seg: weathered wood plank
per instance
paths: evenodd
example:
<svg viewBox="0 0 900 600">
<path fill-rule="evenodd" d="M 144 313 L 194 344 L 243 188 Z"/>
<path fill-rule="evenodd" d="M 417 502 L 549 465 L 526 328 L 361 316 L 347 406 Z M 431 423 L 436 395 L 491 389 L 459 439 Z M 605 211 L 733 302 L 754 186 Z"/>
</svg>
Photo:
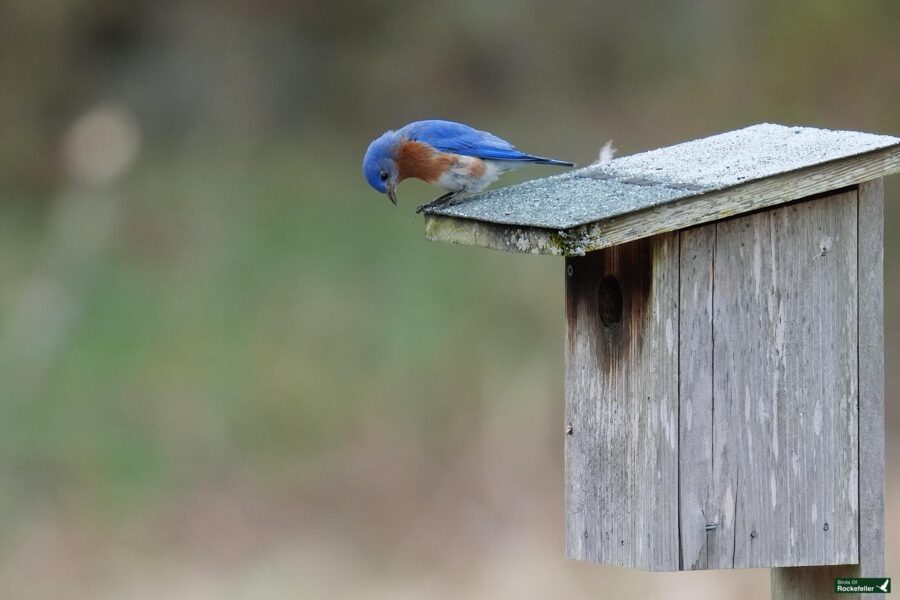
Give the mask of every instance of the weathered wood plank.
<svg viewBox="0 0 900 600">
<path fill-rule="evenodd" d="M 843 594 L 839 596 L 834 596 L 834 578 L 855 577 L 856 565 L 837 565 L 835 566 L 798 567 L 774 568 L 771 573 L 771 599 L 776 600 L 821 600 L 829 598 L 855 599 L 860 597 L 856 594 Z M 868 593 L 864 596 L 873 596 Z"/>
<path fill-rule="evenodd" d="M 712 225 L 693 228 L 680 232 L 680 295 L 679 360 L 680 364 L 679 423 L 680 438 L 679 447 L 680 498 L 679 502 L 681 570 L 708 569 L 707 552 L 707 539 L 716 540 L 715 523 L 706 516 L 710 514 L 709 495 L 712 478 L 713 344 L 713 274 L 716 227 Z"/>
<path fill-rule="evenodd" d="M 836 567 L 807 567 L 772 569 L 772 597 L 781 600 L 796 600 L 820 598 L 832 593 L 834 577 L 884 577 L 884 342 L 883 319 L 883 178 L 860 184 L 858 191 L 858 249 L 859 371 L 859 564 Z M 846 597 L 876 598 L 875 594 L 845 595 Z"/>
<path fill-rule="evenodd" d="M 713 323 L 714 332 L 713 471 L 711 498 L 717 506 L 717 545 L 708 552 L 708 568 L 789 566 L 857 563 L 858 556 L 857 339 L 857 201 L 856 190 L 720 222 L 716 233 Z"/>
<path fill-rule="evenodd" d="M 517 252 L 575 256 L 642 238 L 715 221 L 837 189 L 851 186 L 900 171 L 900 145 L 782 174 L 716 191 L 688 197 L 652 208 L 617 216 L 586 225 L 561 230 L 496 224 L 474 219 L 436 215 L 425 215 L 426 239 Z"/>
<path fill-rule="evenodd" d="M 677 344 L 678 304 L 678 234 L 667 234 L 567 261 L 566 289 L 568 330 L 566 353 L 566 416 L 571 429 L 566 438 L 567 555 L 571 558 L 652 570 L 675 570 L 679 569 L 677 492 L 678 482 L 678 349 Z"/>
<path fill-rule="evenodd" d="M 439 215 L 425 214 L 425 234 L 427 239 L 455 244 L 468 245 L 513 252 L 554 255 L 568 255 L 566 249 L 570 243 L 569 235 L 561 230 L 556 232 L 530 227 L 506 226 L 478 221 L 470 221 Z"/>
<path fill-rule="evenodd" d="M 879 178 L 859 186 L 859 446 L 860 459 L 859 490 L 860 529 L 859 546 L 860 575 L 864 577 L 880 577 L 885 575 L 884 554 L 884 484 L 885 480 L 884 421 L 883 236 L 883 179 Z"/>
</svg>

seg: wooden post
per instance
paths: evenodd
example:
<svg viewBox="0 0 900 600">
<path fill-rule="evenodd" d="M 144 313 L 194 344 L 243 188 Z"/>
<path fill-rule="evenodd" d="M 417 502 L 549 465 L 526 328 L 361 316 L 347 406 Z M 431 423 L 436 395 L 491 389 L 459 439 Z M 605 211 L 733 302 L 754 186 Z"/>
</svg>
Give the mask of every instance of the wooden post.
<svg viewBox="0 0 900 600">
<path fill-rule="evenodd" d="M 776 568 L 772 570 L 772 598 L 782 600 L 794 600 L 822 598 L 832 594 L 834 577 L 880 577 L 885 575 L 884 549 L 884 360 L 883 299 L 883 177 L 858 185 L 858 311 L 859 334 L 858 357 L 859 387 L 858 411 L 859 415 L 859 564 L 831 567 Z M 861 596 L 875 598 L 874 593 Z"/>
<path fill-rule="evenodd" d="M 834 596 L 834 579 L 840 577 L 858 577 L 857 565 L 847 565 L 845 566 L 787 567 L 771 569 L 771 596 L 773 600 L 821 600 L 833 597 L 840 598 L 858 598 L 858 595 L 844 594 L 840 596 Z"/>
</svg>

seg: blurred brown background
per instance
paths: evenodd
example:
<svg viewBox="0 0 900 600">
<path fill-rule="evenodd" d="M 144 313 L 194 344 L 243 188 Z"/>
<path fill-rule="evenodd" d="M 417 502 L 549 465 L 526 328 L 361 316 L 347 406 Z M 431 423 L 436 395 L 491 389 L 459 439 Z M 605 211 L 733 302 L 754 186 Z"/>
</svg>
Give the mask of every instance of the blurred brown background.
<svg viewBox="0 0 900 600">
<path fill-rule="evenodd" d="M 404 183 L 399 210 L 366 186 L 359 166 L 368 141 L 383 131 L 419 118 L 446 117 L 491 130 L 530 151 L 588 164 L 608 138 L 624 155 L 763 121 L 900 134 L 900 4 L 894 0 L 578 2 L 250 1 L 5 0 L 0 12 L 0 598 L 24 598 L 769 598 L 767 571 L 653 575 L 563 560 L 563 261 L 428 243 L 412 207 L 436 195 L 424 183 Z M 900 575 L 900 465 L 898 455 L 900 365 L 900 177 L 888 178 L 886 249 L 889 575 Z M 505 183 L 553 172 L 535 169 L 508 177 Z"/>
</svg>

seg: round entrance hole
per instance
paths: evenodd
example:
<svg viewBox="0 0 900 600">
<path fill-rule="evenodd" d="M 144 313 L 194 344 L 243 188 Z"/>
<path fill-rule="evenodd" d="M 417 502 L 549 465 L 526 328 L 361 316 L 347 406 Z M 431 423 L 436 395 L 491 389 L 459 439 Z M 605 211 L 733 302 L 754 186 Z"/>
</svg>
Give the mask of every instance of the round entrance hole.
<svg viewBox="0 0 900 600">
<path fill-rule="evenodd" d="M 621 322 L 623 310 L 623 299 L 620 285 L 616 277 L 612 275 L 605 275 L 600 282 L 598 292 L 598 300 L 599 316 L 601 321 L 605 327 L 610 328 Z"/>
</svg>

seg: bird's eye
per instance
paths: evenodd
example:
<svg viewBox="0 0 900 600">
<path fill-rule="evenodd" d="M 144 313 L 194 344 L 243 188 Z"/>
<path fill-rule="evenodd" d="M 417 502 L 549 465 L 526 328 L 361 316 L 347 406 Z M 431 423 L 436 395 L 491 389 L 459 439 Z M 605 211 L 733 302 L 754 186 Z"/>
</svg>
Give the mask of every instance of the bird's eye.
<svg viewBox="0 0 900 600">
<path fill-rule="evenodd" d="M 382 181 L 386 181 L 388 178 L 389 177 L 387 172 L 381 172 L 380 177 L 380 178 Z"/>
</svg>

